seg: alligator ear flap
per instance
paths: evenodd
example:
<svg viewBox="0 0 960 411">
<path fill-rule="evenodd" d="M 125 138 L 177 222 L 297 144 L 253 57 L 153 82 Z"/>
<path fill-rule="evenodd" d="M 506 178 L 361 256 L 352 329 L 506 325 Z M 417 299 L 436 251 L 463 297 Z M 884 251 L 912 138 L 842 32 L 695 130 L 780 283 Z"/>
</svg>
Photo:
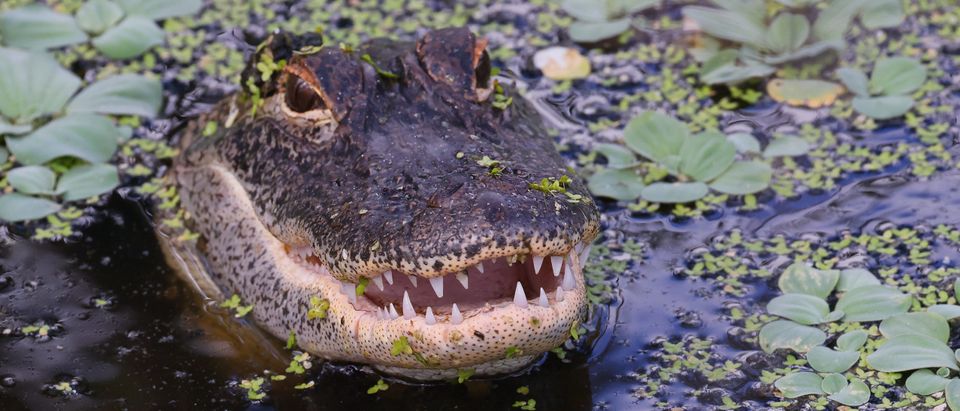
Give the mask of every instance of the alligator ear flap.
<svg viewBox="0 0 960 411">
<path fill-rule="evenodd" d="M 483 101 L 489 96 L 491 71 L 489 56 L 486 51 L 487 39 L 477 39 L 475 35 L 466 28 L 447 28 L 429 32 L 417 42 L 416 47 L 417 56 L 428 75 L 435 81 L 448 84 L 456 88 L 468 91 L 467 98 L 476 101 Z"/>
</svg>

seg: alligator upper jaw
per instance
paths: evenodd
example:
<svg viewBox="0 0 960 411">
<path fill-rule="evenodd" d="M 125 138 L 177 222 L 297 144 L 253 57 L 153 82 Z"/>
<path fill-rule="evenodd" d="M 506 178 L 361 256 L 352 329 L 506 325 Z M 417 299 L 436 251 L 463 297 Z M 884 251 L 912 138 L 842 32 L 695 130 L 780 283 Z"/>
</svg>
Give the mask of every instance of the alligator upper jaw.
<svg viewBox="0 0 960 411">
<path fill-rule="evenodd" d="M 589 243 L 577 243 L 564 255 L 543 256 L 527 254 L 513 254 L 485 259 L 463 270 L 437 277 L 426 278 L 415 274 L 389 270 L 373 277 L 363 277 L 356 283 L 336 279 L 312 253 L 312 249 L 285 247 L 287 254 L 294 262 L 326 280 L 339 282 L 340 293 L 355 311 L 368 315 L 370 321 L 421 320 L 425 326 L 440 324 L 460 325 L 465 319 L 507 307 L 524 309 L 535 306 L 545 308 L 561 303 L 572 293 L 582 293 L 582 269 L 590 250 Z"/>
</svg>

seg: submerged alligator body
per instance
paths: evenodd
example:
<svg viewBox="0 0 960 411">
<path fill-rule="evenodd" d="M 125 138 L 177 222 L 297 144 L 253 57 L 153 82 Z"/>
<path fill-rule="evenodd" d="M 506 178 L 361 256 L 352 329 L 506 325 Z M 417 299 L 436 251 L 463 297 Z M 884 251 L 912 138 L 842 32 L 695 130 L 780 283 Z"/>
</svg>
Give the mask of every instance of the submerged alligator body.
<svg viewBox="0 0 960 411">
<path fill-rule="evenodd" d="M 193 229 L 201 235 L 195 249 L 203 257 L 204 279 L 215 296 L 238 294 L 245 303 L 255 304 L 251 314 L 260 326 L 281 339 L 293 332 L 300 347 L 322 358 L 370 364 L 381 371 L 418 379 L 447 379 L 467 368 L 482 376 L 516 371 L 567 339 L 571 327 L 587 312 L 582 263 L 598 230 L 598 212 L 580 181 L 572 179 L 534 109 L 519 97 L 505 107 L 491 104 L 501 89 L 493 83 L 485 43 L 464 28 L 432 31 L 415 43 L 375 40 L 356 50 L 321 45 L 317 36 L 297 38 L 278 33 L 259 51 L 244 75 L 245 92 L 228 98 L 188 126 L 172 172 Z M 287 62 L 283 69 L 267 76 L 252 67 L 264 59 Z M 530 187 L 546 179 L 554 189 Z M 210 133 L 209 122 L 220 125 Z"/>
</svg>

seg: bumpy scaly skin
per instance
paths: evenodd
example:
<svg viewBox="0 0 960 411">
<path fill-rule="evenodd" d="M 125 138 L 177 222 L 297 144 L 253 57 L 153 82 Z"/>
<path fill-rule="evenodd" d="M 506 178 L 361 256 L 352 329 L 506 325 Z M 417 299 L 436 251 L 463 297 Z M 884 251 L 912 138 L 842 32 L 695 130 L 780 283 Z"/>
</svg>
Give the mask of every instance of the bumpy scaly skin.
<svg viewBox="0 0 960 411">
<path fill-rule="evenodd" d="M 568 338 L 570 326 L 586 313 L 583 277 L 577 268 L 575 290 L 547 307 L 519 308 L 508 302 L 464 313 L 464 322 L 455 326 L 446 321 L 427 326 L 422 315 L 412 319 L 378 320 L 374 306 L 354 307 L 340 291 L 340 280 L 354 281 L 392 270 L 428 278 L 454 273 L 489 258 L 522 254 L 567 255 L 576 243 L 590 243 L 598 231 L 598 212 L 590 201 L 569 202 L 565 196 L 532 190 L 527 184 L 568 174 L 533 109 L 517 96 L 507 111 L 494 110 L 477 89 L 477 69 L 482 44 L 463 28 L 433 31 L 416 44 L 375 41 L 356 54 L 329 47 L 308 56 L 291 56 L 287 71 L 307 80 L 321 92 L 333 122 L 314 123 L 290 117 L 282 110 L 283 90 L 274 79 L 260 85 L 266 101 L 254 117 L 245 99 L 227 99 L 183 133 L 184 151 L 172 170 L 195 230 L 201 234 L 200 252 L 207 258 L 212 283 L 254 305 L 253 316 L 263 327 L 282 339 L 293 330 L 301 347 L 324 358 L 370 363 L 385 371 L 422 379 L 451 378 L 458 369 L 473 368 L 478 374 L 495 374 L 517 369 Z M 309 247 L 323 265 L 318 269 L 289 257 L 290 248 Z M 311 296 L 330 302 L 326 318 L 307 320 Z M 499 161 L 506 169 L 497 177 L 475 161 L 485 155 Z M 401 76 L 386 80 L 358 58 L 368 52 L 379 67 Z M 393 355 L 390 350 L 399 338 L 406 337 L 416 355 Z M 199 132 L 210 119 L 222 124 L 215 136 L 202 137 Z M 576 180 L 565 189 L 590 199 L 581 183 Z M 520 355 L 506 359 L 508 349 Z M 571 265 L 580 266 L 571 252 Z"/>
</svg>

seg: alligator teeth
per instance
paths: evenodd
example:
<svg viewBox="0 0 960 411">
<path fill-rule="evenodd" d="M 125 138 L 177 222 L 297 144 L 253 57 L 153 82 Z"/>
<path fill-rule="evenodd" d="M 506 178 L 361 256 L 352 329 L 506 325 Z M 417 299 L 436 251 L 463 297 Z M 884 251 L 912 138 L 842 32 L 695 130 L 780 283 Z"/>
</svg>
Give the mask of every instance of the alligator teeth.
<svg viewBox="0 0 960 411">
<path fill-rule="evenodd" d="M 561 266 L 563 261 L 563 256 L 550 256 L 551 266 L 552 266 L 553 274 L 555 277 L 560 275 L 561 270 Z"/>
<path fill-rule="evenodd" d="M 579 261 L 581 268 L 585 267 L 586 264 L 589 257 L 592 245 L 593 244 L 587 244 L 580 253 L 579 257 Z"/>
<path fill-rule="evenodd" d="M 388 284 L 392 285 L 393 283 L 393 274 L 391 270 L 386 270 L 382 275 L 386 280 Z"/>
<path fill-rule="evenodd" d="M 384 290 L 383 280 L 382 276 L 372 277 L 373 284 L 374 283 L 379 290 L 382 291 Z"/>
<path fill-rule="evenodd" d="M 478 262 L 480 263 L 477 263 L 475 267 L 476 267 L 477 271 L 481 272 L 479 273 L 484 273 L 484 268 L 482 262 Z"/>
<path fill-rule="evenodd" d="M 468 289 L 468 276 L 466 272 L 460 272 L 456 273 L 456 279 L 460 282 L 464 289 Z"/>
<path fill-rule="evenodd" d="M 539 291 L 540 291 L 539 297 L 538 300 L 538 304 L 542 307 L 549 307 L 549 305 L 547 297 L 545 292 L 543 288 L 541 287 Z"/>
<path fill-rule="evenodd" d="M 402 311 L 404 319 L 412 319 L 417 315 L 413 307 L 411 302 L 407 291 L 405 289 L 402 302 Z"/>
<path fill-rule="evenodd" d="M 381 307 L 377 307 L 377 319 L 379 320 L 383 320 L 383 312 Z"/>
<path fill-rule="evenodd" d="M 431 286 L 435 292 L 435 293 L 438 298 L 442 298 L 444 293 L 443 288 L 443 277 L 435 277 L 429 279 Z"/>
<path fill-rule="evenodd" d="M 515 305 L 521 308 L 526 308 L 528 305 L 526 297 L 524 293 L 523 288 L 520 282 L 518 281 L 516 286 L 514 300 Z"/>
<path fill-rule="evenodd" d="M 458 325 L 462 323 L 463 319 L 462 315 L 456 303 L 455 302 L 452 306 L 451 320 L 451 324 L 456 325 Z"/>
<path fill-rule="evenodd" d="M 432 325 L 436 324 L 436 319 L 434 315 L 431 306 L 426 309 L 425 319 L 425 323 L 428 325 Z"/>
<path fill-rule="evenodd" d="M 555 296 L 555 300 L 558 302 L 560 302 L 564 300 L 563 290 L 562 287 L 557 287 L 556 289 Z"/>
<path fill-rule="evenodd" d="M 543 263 L 545 257 L 537 255 L 533 255 L 533 260 L 534 274 L 538 274 Z"/>
<path fill-rule="evenodd" d="M 562 280 L 561 287 L 565 290 L 573 290 L 576 286 L 573 273 L 571 269 L 566 269 Z"/>
<path fill-rule="evenodd" d="M 389 305 L 389 315 L 391 319 L 397 319 L 399 316 L 392 302 Z"/>
<path fill-rule="evenodd" d="M 407 277 L 412 284 L 414 288 L 417 288 L 418 286 L 418 278 L 415 276 L 407 276 Z"/>
</svg>

